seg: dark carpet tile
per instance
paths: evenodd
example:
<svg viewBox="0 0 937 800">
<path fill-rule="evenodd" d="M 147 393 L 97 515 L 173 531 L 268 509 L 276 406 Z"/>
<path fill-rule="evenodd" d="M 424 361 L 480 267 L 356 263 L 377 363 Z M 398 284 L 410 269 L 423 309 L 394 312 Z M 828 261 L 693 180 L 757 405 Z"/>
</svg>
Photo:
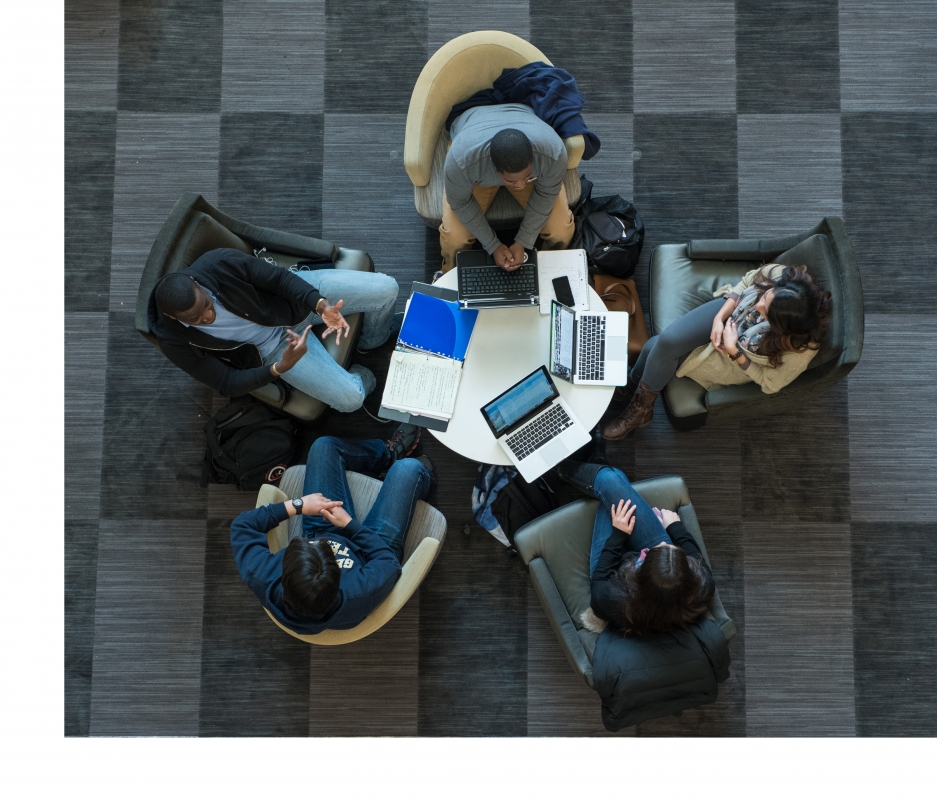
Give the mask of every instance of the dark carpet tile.
<svg viewBox="0 0 937 800">
<path fill-rule="evenodd" d="M 937 607 L 937 523 L 887 522 L 852 522 L 852 569 L 857 733 L 864 736 L 937 736 L 937 719 L 932 712 L 937 704 L 937 616 L 934 612 Z"/>
<path fill-rule="evenodd" d="M 114 109 L 116 105 L 118 68 L 119 0 L 66 0 L 64 12 L 64 93 L 66 109 Z"/>
<path fill-rule="evenodd" d="M 579 90 L 585 98 L 584 115 L 588 123 L 588 112 L 603 112 L 630 113 L 633 105 L 632 84 L 632 23 L 631 2 L 610 2 L 606 0 L 590 0 L 577 4 L 574 15 L 569 13 L 569 5 L 563 0 L 530 0 L 531 42 L 539 48 L 553 64 L 567 70 L 574 76 Z"/>
<path fill-rule="evenodd" d="M 66 312 L 83 311 L 108 311 L 112 239 L 116 132 L 116 113 L 111 111 L 65 111 L 65 243 L 65 308 Z"/>
<path fill-rule="evenodd" d="M 307 736 L 309 721 L 309 645 L 286 634 L 273 623 L 237 571 L 231 551 L 230 518 L 208 522 L 205 546 L 204 602 L 203 606 L 199 730 L 200 736 Z"/>
<path fill-rule="evenodd" d="M 839 83 L 839 0 L 736 0 L 736 40 L 737 108 L 739 114 L 838 112 L 840 100 Z"/>
<path fill-rule="evenodd" d="M 220 134 L 219 180 L 219 205 L 226 213 L 253 224 L 314 237 L 321 236 L 323 119 L 321 114 L 245 113 L 222 115 Z"/>
<path fill-rule="evenodd" d="M 427 59 L 427 0 L 413 0 L 404 4 L 390 0 L 326 0 L 327 31 L 326 57 L 325 107 L 329 113 L 373 113 L 382 112 L 405 113 L 414 84 Z"/>
<path fill-rule="evenodd" d="M 131 0 L 122 0 L 120 7 L 119 69 L 118 80 L 118 110 L 125 111 L 169 112 L 216 112 L 220 109 L 223 17 L 223 0 L 207 0 L 194 4 L 179 0 L 148 0 L 142 3 Z"/>
<path fill-rule="evenodd" d="M 64 676 L 65 736 L 85 736 L 89 734 L 96 587 L 98 525 L 96 521 L 66 522 L 64 530 L 65 577 L 64 610 Z"/>
<path fill-rule="evenodd" d="M 619 194 L 629 201 L 633 195 L 634 152 L 633 141 L 633 115 L 624 113 L 599 111 L 600 105 L 591 110 L 587 107 L 584 113 L 587 125 L 601 139 L 601 147 L 598 154 L 592 159 L 580 163 L 579 173 L 593 182 L 593 197 L 600 197 L 614 194 Z"/>
<path fill-rule="evenodd" d="M 205 440 L 203 429 L 210 415 L 211 391 L 171 363 L 134 329 L 132 314 L 112 313 L 110 317 L 108 344 L 108 376 L 105 396 L 103 460 L 101 484 L 101 517 L 107 519 L 205 519 L 208 491 L 200 486 Z"/>
<path fill-rule="evenodd" d="M 449 0 L 428 0 L 428 56 L 430 56 L 444 44 L 452 39 L 472 31 L 496 30 L 510 33 L 530 41 L 531 17 L 528 0 L 475 0 L 471 3 L 456 3 Z"/>
<path fill-rule="evenodd" d="M 856 252 L 863 280 L 865 308 L 873 313 L 932 313 L 937 306 L 937 274 L 932 268 L 932 235 L 937 226 L 937 113 L 844 113 L 842 117 L 843 191 L 844 218 Z M 883 221 L 887 221 L 888 236 L 881 236 Z"/>
<path fill-rule="evenodd" d="M 826 394 L 799 410 L 744 424 L 741 433 L 741 461 L 744 475 L 740 506 L 744 519 L 772 519 L 789 523 L 797 521 L 807 524 L 844 522 L 850 519 L 849 432 L 847 384 L 844 380 Z"/>
</svg>

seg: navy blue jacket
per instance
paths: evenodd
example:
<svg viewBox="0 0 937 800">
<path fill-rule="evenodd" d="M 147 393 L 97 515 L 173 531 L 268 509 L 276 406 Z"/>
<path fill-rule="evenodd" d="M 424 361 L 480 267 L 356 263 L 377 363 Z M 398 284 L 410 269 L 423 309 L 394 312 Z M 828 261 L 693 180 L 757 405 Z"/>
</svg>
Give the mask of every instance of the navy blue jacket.
<svg viewBox="0 0 937 800">
<path fill-rule="evenodd" d="M 325 614 L 313 617 L 295 614 L 284 601 L 282 591 L 282 564 L 284 552 L 270 553 L 266 534 L 289 516 L 284 504 L 277 503 L 242 512 L 233 522 L 231 528 L 231 544 L 235 562 L 240 575 L 251 590 L 280 623 L 291 630 L 303 634 L 316 634 L 328 629 L 350 629 L 361 623 L 387 596 L 400 577 L 401 567 L 397 557 L 380 536 L 353 520 L 343 529 L 333 526 L 329 531 L 313 538 L 328 538 L 342 571 L 339 593 Z"/>
<path fill-rule="evenodd" d="M 564 139 L 581 134 L 585 139 L 585 150 L 581 160 L 590 160 L 600 149 L 600 139 L 587 128 L 581 114 L 585 100 L 578 90 L 573 76 L 565 70 L 537 61 L 515 69 L 505 69 L 490 89 L 481 90 L 465 101 L 453 106 L 445 125 L 447 132 L 454 120 L 468 109 L 479 106 L 518 103 L 530 106 L 538 117 L 549 125 Z"/>
</svg>

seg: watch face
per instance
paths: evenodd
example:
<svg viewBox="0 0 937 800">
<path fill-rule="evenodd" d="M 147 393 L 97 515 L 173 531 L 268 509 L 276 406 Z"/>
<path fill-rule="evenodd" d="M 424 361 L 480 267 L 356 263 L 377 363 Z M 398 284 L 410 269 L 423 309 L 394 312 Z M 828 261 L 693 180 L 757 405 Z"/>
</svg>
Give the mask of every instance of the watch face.
<svg viewBox="0 0 937 800">
<path fill-rule="evenodd" d="M 303 506 L 303 502 L 301 498 L 296 498 L 292 500 L 292 504 L 297 510 L 301 511 Z"/>
</svg>

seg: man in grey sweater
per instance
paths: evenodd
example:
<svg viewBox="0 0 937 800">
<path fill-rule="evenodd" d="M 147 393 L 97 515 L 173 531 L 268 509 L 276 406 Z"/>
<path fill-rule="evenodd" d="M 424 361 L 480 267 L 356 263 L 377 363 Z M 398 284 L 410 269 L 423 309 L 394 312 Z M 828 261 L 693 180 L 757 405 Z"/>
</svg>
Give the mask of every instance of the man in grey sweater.
<svg viewBox="0 0 937 800">
<path fill-rule="evenodd" d="M 567 152 L 562 140 L 552 127 L 538 118 L 530 107 L 518 104 L 473 107 L 461 115 L 451 125 L 452 144 L 446 158 L 442 224 L 439 229 L 443 272 L 453 269 L 456 252 L 471 248 L 477 238 L 498 265 L 507 270 L 517 269 L 524 261 L 524 249 L 533 249 L 537 236 L 543 237 L 545 249 L 561 249 L 567 247 L 574 233 L 574 223 L 563 184 L 567 168 Z M 514 243 L 502 243 L 484 217 L 500 186 L 505 186 L 526 212 Z"/>
</svg>

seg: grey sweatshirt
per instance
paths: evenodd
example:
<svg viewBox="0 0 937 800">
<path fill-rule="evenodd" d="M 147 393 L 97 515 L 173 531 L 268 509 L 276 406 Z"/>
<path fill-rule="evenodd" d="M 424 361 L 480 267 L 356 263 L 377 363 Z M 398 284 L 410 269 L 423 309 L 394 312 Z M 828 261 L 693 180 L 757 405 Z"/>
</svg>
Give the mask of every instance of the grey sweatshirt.
<svg viewBox="0 0 937 800">
<path fill-rule="evenodd" d="M 529 138 L 533 149 L 532 174 L 537 178 L 516 240 L 527 249 L 533 249 L 536 240 L 552 210 L 567 170 L 567 152 L 562 140 L 552 127 L 538 118 L 530 107 L 518 104 L 473 107 L 461 115 L 451 125 L 452 143 L 445 162 L 445 190 L 447 200 L 458 218 L 479 241 L 488 253 L 492 253 L 501 243 L 485 218 L 480 206 L 472 193 L 473 185 L 502 186 L 489 154 L 490 141 L 495 134 L 508 127 L 519 130 Z"/>
</svg>

